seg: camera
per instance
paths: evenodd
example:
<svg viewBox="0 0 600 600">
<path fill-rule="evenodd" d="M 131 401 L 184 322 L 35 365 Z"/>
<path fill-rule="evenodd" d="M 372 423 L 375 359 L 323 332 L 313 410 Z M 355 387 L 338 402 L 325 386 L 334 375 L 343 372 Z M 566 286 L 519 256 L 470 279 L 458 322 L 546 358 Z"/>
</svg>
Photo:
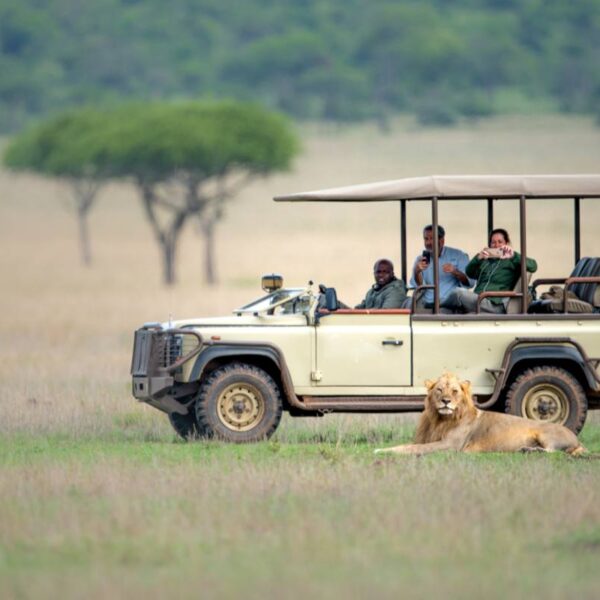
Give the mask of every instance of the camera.
<svg viewBox="0 0 600 600">
<path fill-rule="evenodd" d="M 489 247 L 485 249 L 488 254 L 491 258 L 504 258 L 505 253 L 504 252 L 502 248 L 493 248 Z"/>
</svg>

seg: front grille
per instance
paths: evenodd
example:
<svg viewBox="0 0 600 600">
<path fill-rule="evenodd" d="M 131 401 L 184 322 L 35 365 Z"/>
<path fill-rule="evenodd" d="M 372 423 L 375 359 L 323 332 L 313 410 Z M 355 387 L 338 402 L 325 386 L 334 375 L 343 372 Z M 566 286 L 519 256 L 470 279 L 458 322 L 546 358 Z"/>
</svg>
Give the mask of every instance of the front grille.
<svg viewBox="0 0 600 600">
<path fill-rule="evenodd" d="M 164 334 L 164 342 L 161 359 L 161 366 L 166 368 L 170 366 L 178 360 L 182 355 L 182 335 Z"/>
<path fill-rule="evenodd" d="M 156 375 L 158 370 L 168 368 L 182 356 L 182 336 L 161 331 L 146 329 L 142 328 L 135 332 L 133 354 L 132 358 L 131 373 L 134 376 L 150 377 Z"/>
</svg>

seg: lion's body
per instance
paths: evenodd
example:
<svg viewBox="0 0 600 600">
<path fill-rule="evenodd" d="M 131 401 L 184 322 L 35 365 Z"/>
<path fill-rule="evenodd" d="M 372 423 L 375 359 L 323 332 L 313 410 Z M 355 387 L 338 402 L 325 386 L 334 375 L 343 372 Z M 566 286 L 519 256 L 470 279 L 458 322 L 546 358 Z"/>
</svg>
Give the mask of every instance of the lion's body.
<svg viewBox="0 0 600 600">
<path fill-rule="evenodd" d="M 411 454 L 419 454 L 447 450 L 471 452 L 546 451 L 563 451 L 573 454 L 579 454 L 585 451 L 574 433 L 562 425 L 540 422 L 505 414 L 481 411 L 474 406 L 469 382 L 459 382 L 456 376 L 446 373 L 435 382 L 427 382 L 428 393 L 425 403 L 425 408 L 418 425 L 415 437 L 415 443 L 375 451 Z"/>
</svg>

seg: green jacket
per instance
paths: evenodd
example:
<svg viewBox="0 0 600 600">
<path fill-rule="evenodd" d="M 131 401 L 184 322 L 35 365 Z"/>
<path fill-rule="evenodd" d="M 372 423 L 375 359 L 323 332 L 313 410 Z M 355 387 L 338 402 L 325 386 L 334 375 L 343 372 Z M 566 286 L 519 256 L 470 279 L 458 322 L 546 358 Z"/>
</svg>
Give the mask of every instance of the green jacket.
<svg viewBox="0 0 600 600">
<path fill-rule="evenodd" d="M 474 289 L 475 293 L 479 294 L 486 291 L 509 291 L 513 290 L 521 274 L 521 255 L 515 251 L 513 257 L 509 259 L 490 259 L 484 260 L 480 259 L 475 256 L 469 263 L 466 268 L 466 275 L 471 278 L 477 279 L 477 283 Z M 537 263 L 534 259 L 528 258 L 526 265 L 527 271 L 534 272 L 537 270 Z M 489 300 L 495 304 L 499 304 L 503 303 L 504 298 L 490 298 Z"/>
<path fill-rule="evenodd" d="M 371 287 L 367 293 L 365 299 L 354 308 L 361 309 L 372 309 L 401 308 L 406 297 L 406 288 L 403 281 L 395 278 L 387 284 L 380 288 L 376 283 Z"/>
</svg>

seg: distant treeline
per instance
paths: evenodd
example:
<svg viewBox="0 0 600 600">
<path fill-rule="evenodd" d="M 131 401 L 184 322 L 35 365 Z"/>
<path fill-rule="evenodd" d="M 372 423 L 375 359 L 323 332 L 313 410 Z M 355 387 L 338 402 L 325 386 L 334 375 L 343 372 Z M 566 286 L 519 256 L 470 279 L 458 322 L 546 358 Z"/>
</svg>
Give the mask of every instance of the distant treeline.
<svg viewBox="0 0 600 600">
<path fill-rule="evenodd" d="M 111 104 L 127 99 L 225 97 L 256 101 L 299 118 L 344 121 L 376 119 L 384 126 L 390 116 L 399 112 L 415 113 L 421 122 L 450 123 L 463 116 L 474 117 L 500 112 L 550 110 L 600 114 L 600 0 L 290 0 L 5 0 L 0 0 L 0 132 L 15 131 L 35 118 L 72 106 L 84 104 Z"/>
</svg>

